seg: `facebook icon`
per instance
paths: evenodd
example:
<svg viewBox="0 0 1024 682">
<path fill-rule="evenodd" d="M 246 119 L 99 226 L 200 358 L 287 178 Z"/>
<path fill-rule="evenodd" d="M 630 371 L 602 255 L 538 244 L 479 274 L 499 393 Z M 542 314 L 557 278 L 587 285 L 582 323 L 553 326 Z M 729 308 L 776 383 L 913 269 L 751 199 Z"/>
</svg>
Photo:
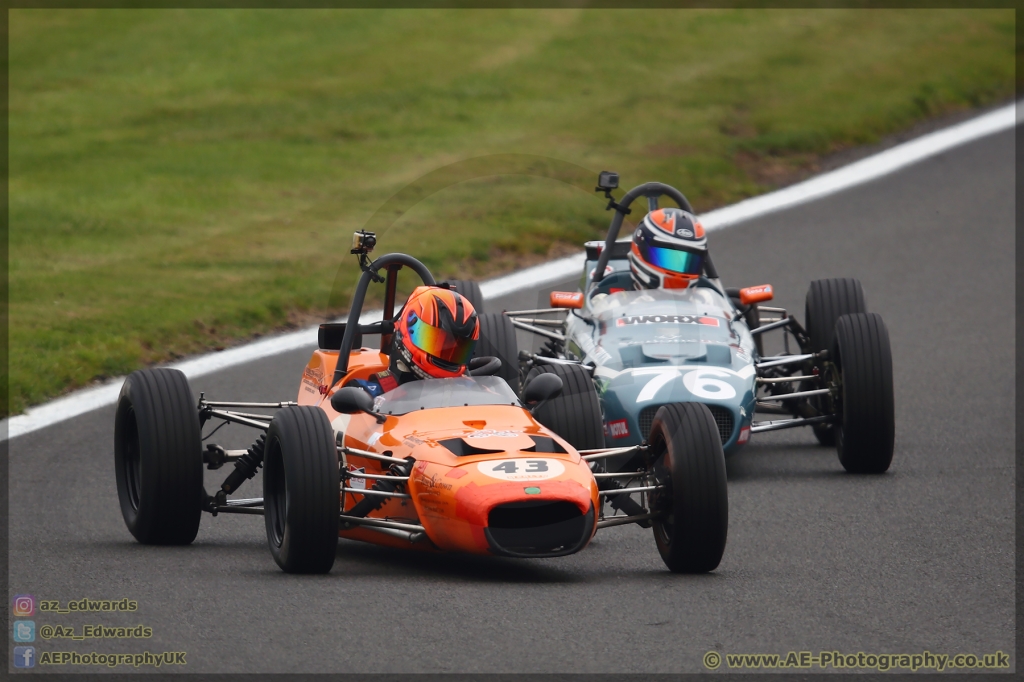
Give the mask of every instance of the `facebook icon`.
<svg viewBox="0 0 1024 682">
<path fill-rule="evenodd" d="M 14 666 L 17 668 L 33 668 L 35 664 L 35 649 L 31 646 L 19 646 L 14 648 Z"/>
</svg>

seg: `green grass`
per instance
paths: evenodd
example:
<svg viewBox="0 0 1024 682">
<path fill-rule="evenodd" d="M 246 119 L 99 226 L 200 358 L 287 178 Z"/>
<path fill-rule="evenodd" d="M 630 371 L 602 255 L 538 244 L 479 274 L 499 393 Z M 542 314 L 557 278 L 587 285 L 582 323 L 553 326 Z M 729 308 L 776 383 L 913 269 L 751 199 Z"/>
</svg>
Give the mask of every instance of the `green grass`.
<svg viewBox="0 0 1024 682">
<path fill-rule="evenodd" d="M 10 412 L 102 378 L 341 312 L 357 273 L 347 253 L 350 235 L 405 186 L 415 183 L 373 219 L 383 227 L 379 251 L 403 250 L 420 257 L 441 275 L 487 276 L 602 233 L 608 217 L 590 184 L 597 169 L 618 170 L 626 187 L 653 178 L 680 187 L 700 211 L 766 190 L 758 167 L 798 168 L 836 149 L 872 142 L 930 116 L 1012 97 L 1014 85 L 1014 14 L 1012 10 L 493 10 L 14 10 L 10 11 L 9 238 Z"/>
</svg>

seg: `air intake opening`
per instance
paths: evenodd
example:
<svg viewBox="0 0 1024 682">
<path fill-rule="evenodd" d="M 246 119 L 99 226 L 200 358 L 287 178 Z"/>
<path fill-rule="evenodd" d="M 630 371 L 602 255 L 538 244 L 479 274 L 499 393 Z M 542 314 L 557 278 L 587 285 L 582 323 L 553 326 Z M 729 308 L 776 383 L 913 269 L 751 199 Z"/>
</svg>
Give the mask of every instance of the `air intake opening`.
<svg viewBox="0 0 1024 682">
<path fill-rule="evenodd" d="M 566 501 L 539 500 L 507 503 L 493 507 L 488 518 L 488 526 L 485 532 L 493 552 L 508 556 L 531 557 L 558 556 L 575 552 L 587 541 L 593 526 L 593 508 L 585 516 L 574 503 Z"/>
</svg>

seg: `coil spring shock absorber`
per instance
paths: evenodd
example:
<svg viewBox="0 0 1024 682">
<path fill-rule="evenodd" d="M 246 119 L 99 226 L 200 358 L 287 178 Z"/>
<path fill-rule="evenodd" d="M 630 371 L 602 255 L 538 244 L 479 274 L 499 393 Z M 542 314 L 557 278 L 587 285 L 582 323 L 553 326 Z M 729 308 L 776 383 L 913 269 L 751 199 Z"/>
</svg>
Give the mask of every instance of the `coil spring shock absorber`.
<svg viewBox="0 0 1024 682">
<path fill-rule="evenodd" d="M 266 441 L 266 434 L 261 434 L 258 440 L 251 445 L 245 454 L 235 461 L 235 468 L 225 480 L 217 494 L 219 504 L 223 503 L 223 499 L 235 491 L 245 481 L 253 478 L 263 463 Z"/>
</svg>

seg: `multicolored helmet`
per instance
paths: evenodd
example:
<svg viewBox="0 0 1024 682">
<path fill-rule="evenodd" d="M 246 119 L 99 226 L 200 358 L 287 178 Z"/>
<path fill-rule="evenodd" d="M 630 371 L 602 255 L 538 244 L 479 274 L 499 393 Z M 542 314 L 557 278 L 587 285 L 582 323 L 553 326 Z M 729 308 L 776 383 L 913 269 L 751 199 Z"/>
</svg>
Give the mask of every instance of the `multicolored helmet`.
<svg viewBox="0 0 1024 682">
<path fill-rule="evenodd" d="M 693 280 L 702 274 L 707 254 L 707 241 L 703 227 L 693 214 L 678 208 L 665 208 L 649 212 L 634 231 L 631 249 L 628 258 L 630 262 L 632 278 L 637 289 L 684 288 Z"/>
<path fill-rule="evenodd" d="M 477 315 L 469 300 L 452 290 L 434 286 L 419 286 L 411 293 L 395 325 L 393 340 L 393 351 L 415 375 L 422 379 L 464 376 L 476 342 L 479 337 L 479 323 Z"/>
</svg>

